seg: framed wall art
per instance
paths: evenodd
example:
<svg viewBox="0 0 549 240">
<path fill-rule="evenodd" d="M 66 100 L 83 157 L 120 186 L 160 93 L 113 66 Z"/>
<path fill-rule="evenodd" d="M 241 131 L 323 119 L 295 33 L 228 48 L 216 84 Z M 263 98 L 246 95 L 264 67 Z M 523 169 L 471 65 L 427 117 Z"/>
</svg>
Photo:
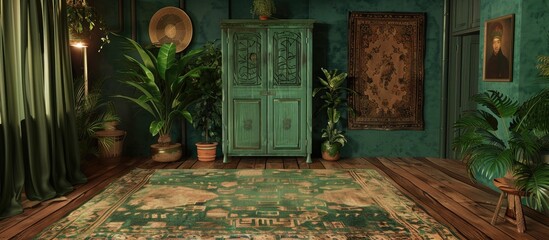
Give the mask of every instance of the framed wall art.
<svg viewBox="0 0 549 240">
<path fill-rule="evenodd" d="M 425 13 L 379 13 L 351 12 L 349 16 L 349 86 L 359 94 L 349 95 L 349 103 L 354 109 L 356 114 L 349 117 L 348 129 L 415 130 L 424 129 L 423 110 L 424 56 L 425 48 Z"/>
<path fill-rule="evenodd" d="M 485 81 L 496 81 L 511 82 L 512 80 L 514 33 L 514 15 L 512 14 L 489 20 L 485 22 L 484 47 L 483 79 Z"/>
</svg>

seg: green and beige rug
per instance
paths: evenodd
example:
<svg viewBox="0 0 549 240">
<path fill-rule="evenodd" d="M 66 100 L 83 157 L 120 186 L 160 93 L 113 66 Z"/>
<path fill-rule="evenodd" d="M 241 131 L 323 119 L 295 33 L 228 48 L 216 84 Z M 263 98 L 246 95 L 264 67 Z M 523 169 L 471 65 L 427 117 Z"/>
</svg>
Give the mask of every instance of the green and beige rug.
<svg viewBox="0 0 549 240">
<path fill-rule="evenodd" d="M 113 183 L 101 193 L 63 219 L 50 226 L 36 237 L 40 239 L 65 238 L 109 239 L 155 239 L 159 238 L 178 239 L 456 239 L 455 235 L 446 227 L 436 221 L 374 170 L 219 170 L 215 169 L 199 170 L 150 170 L 136 169 Z"/>
</svg>

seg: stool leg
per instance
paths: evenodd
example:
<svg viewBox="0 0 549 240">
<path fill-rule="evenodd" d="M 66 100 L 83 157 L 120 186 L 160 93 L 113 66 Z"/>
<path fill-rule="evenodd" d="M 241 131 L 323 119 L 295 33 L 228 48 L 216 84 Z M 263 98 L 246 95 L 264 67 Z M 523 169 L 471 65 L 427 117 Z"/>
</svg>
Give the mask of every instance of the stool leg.
<svg viewBox="0 0 549 240">
<path fill-rule="evenodd" d="M 496 207 L 495 212 L 491 221 L 491 224 L 494 225 L 496 224 L 500 209 L 504 198 L 505 194 L 504 192 L 501 192 L 498 202 Z"/>
<path fill-rule="evenodd" d="M 507 194 L 507 207 L 505 213 L 505 217 L 512 220 L 516 220 L 516 212 L 515 199 L 515 195 L 511 194 Z"/>
<path fill-rule="evenodd" d="M 517 195 L 514 195 L 515 207 L 515 214 L 516 218 L 517 232 L 522 233 L 526 230 L 525 223 L 523 212 L 522 209 L 521 197 Z"/>
</svg>

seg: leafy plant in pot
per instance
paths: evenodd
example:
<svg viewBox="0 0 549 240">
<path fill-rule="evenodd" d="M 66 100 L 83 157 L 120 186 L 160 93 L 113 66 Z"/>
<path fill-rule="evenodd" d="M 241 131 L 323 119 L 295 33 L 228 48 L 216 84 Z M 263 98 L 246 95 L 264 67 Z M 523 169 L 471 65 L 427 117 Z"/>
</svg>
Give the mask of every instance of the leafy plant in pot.
<svg viewBox="0 0 549 240">
<path fill-rule="evenodd" d="M 503 181 L 507 184 L 515 187 L 528 193 L 526 197 L 528 204 L 535 209 L 542 211 L 549 209 L 549 164 L 544 161 L 541 153 L 549 147 L 549 93 L 549 89 L 544 89 L 522 103 L 512 99 L 497 91 L 493 90 L 478 94 L 473 97 L 474 101 L 484 107 L 464 114 L 454 125 L 456 131 L 461 133 L 454 139 L 453 146 L 463 158 L 472 179 L 492 179 L 506 177 Z"/>
<path fill-rule="evenodd" d="M 111 102 L 105 101 L 102 96 L 101 85 L 100 81 L 95 84 L 91 85 L 89 93 L 86 96 L 83 78 L 77 78 L 74 85 L 75 97 L 75 114 L 79 143 L 79 148 L 82 159 L 86 159 L 90 155 L 101 156 L 100 148 L 111 148 L 113 145 L 113 141 L 106 140 L 97 142 L 99 146 L 96 145 L 96 133 L 104 129 L 104 123 L 112 121 L 119 121 L 118 116 L 111 111 Z"/>
<path fill-rule="evenodd" d="M 221 77 L 221 49 L 213 42 L 209 42 L 203 47 L 204 51 L 190 66 L 190 68 L 203 67 L 208 67 L 202 73 L 199 78 L 195 78 L 193 82 L 196 90 L 201 94 L 199 98 L 194 104 L 192 108 L 193 122 L 193 127 L 201 132 L 204 141 L 196 143 L 198 160 L 203 161 L 211 161 L 215 160 L 219 137 L 219 133 L 221 129 L 221 111 L 222 91 L 221 86 L 222 82 Z"/>
<path fill-rule="evenodd" d="M 276 8 L 273 0 L 253 0 L 251 12 L 254 16 L 259 16 L 260 21 L 261 20 L 266 20 L 270 17 L 276 12 Z"/>
<path fill-rule="evenodd" d="M 346 94 L 353 94 L 357 93 L 353 90 L 342 86 L 348 74 L 344 72 L 339 73 L 337 69 L 331 71 L 321 68 L 325 78 L 319 77 L 318 79 L 322 86 L 314 89 L 312 94 L 315 98 L 319 93 L 322 104 L 318 110 L 326 110 L 327 122 L 326 127 L 321 130 L 322 134 L 321 136 L 324 141 L 321 146 L 322 156 L 324 160 L 338 160 L 340 157 L 340 151 L 347 141 L 339 122 L 341 115 L 341 110 L 346 109 L 352 114 L 354 111 L 351 107 L 347 105 Z"/>
<path fill-rule="evenodd" d="M 126 135 L 125 131 L 117 129 L 120 119 L 116 113 L 113 102 L 106 102 L 106 109 L 102 116 L 102 130 L 95 132 L 95 136 L 98 142 L 98 156 L 101 158 L 116 158 L 120 156 L 122 152 L 124 140 Z"/>
<path fill-rule="evenodd" d="M 546 87 L 521 103 L 506 96 L 498 91 L 492 90 L 474 96 L 473 100 L 485 108 L 466 113 L 454 124 L 455 128 L 460 134 L 454 139 L 453 146 L 463 157 L 470 175 L 473 179 L 482 178 L 490 179 L 497 178 L 507 175 L 507 182 L 519 189 L 528 193 L 526 199 L 528 205 L 538 210 L 549 213 L 549 163 L 543 159 L 542 154 L 549 149 L 549 88 Z M 542 79 L 549 80 L 549 56 L 539 56 L 538 61 L 538 67 Z"/>
<path fill-rule="evenodd" d="M 176 45 L 172 43 L 163 44 L 158 50 L 156 58 L 152 52 L 144 48 L 131 39 L 117 35 L 123 39 L 122 43 L 135 57 L 125 54 L 129 68 L 121 71 L 124 76 L 122 82 L 138 92 L 137 96 L 116 95 L 116 96 L 130 101 L 150 114 L 153 118 L 148 129 L 153 137 L 158 135 L 158 143 L 151 145 L 152 159 L 161 162 L 169 162 L 179 160 L 182 154 L 181 143 L 173 143 L 170 134 L 173 123 L 182 118 L 192 123 L 191 113 L 186 109 L 196 100 L 200 94 L 193 88 L 192 79 L 199 78 L 204 67 L 187 68 L 204 50 L 200 49 L 191 50 L 177 59 L 176 54 Z"/>
</svg>

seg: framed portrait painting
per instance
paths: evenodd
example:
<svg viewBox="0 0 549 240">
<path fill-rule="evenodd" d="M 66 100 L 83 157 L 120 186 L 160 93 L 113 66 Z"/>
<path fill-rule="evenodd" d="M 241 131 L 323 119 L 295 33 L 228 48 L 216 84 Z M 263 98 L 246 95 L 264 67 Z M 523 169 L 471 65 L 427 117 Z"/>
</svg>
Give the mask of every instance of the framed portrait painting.
<svg viewBox="0 0 549 240">
<path fill-rule="evenodd" d="M 514 32 L 514 15 L 512 14 L 485 21 L 484 49 L 483 80 L 486 81 L 495 81 L 512 82 L 513 58 Z"/>
</svg>

